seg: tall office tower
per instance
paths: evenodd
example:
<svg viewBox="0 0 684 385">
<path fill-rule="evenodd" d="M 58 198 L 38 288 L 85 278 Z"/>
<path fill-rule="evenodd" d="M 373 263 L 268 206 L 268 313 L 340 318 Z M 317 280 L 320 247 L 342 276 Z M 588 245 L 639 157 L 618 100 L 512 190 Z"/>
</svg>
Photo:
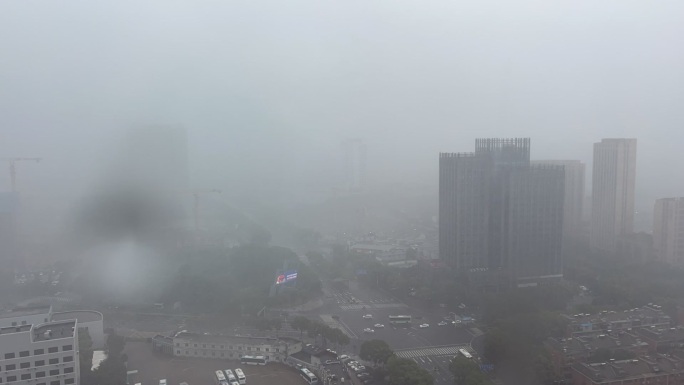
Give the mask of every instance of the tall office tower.
<svg viewBox="0 0 684 385">
<path fill-rule="evenodd" d="M 19 201 L 17 193 L 11 192 L 0 192 L 0 245 L 3 245 L 0 249 L 0 262 L 6 267 L 12 268 L 18 266 L 13 266 L 19 257 L 18 240 L 16 224 L 16 218 L 19 205 Z"/>
<path fill-rule="evenodd" d="M 351 139 L 343 142 L 344 164 L 344 189 L 351 192 L 356 192 L 363 191 L 366 187 L 366 147 L 361 139 Z"/>
<path fill-rule="evenodd" d="M 592 190 L 591 243 L 593 248 L 611 252 L 615 251 L 617 238 L 623 235 L 627 235 L 633 233 L 636 168 L 636 157 L 637 143 L 636 139 L 603 139 L 600 143 L 594 143 Z"/>
<path fill-rule="evenodd" d="M 561 258 L 563 221 L 564 171 L 562 166 L 530 164 L 530 139 L 477 139 L 475 153 L 440 153 L 439 220 L 439 235 L 440 257 L 454 267 L 462 271 L 481 270 L 498 271 L 519 284 L 524 280 L 544 278 L 557 278 L 562 276 L 562 262 Z"/>
<path fill-rule="evenodd" d="M 578 160 L 538 160 L 530 162 L 534 165 L 541 165 L 545 164 L 550 165 L 563 166 L 565 171 L 565 187 L 564 210 L 563 231 L 565 240 L 577 240 L 581 237 L 582 217 L 584 208 L 585 190 L 585 164 Z"/>
<path fill-rule="evenodd" d="M 658 199 L 655 204 L 654 215 L 653 238 L 653 242 L 657 257 L 660 261 L 672 264 L 680 265 L 684 265 L 684 197 L 678 198 L 670 198 Z"/>
</svg>

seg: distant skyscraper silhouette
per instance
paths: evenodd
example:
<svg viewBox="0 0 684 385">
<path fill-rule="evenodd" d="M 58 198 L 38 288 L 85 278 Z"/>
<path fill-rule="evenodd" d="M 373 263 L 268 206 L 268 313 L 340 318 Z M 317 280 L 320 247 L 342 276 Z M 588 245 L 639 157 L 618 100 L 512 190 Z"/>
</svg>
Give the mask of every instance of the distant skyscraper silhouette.
<svg viewBox="0 0 684 385">
<path fill-rule="evenodd" d="M 653 242 L 657 257 L 660 261 L 677 265 L 684 265 L 684 197 L 678 198 L 670 198 L 658 199 L 655 204 L 653 232 Z"/>
<path fill-rule="evenodd" d="M 350 139 L 343 142 L 344 164 L 344 189 L 350 192 L 356 192 L 363 191 L 366 187 L 366 147 L 361 139 Z"/>
<path fill-rule="evenodd" d="M 594 144 L 592 186 L 591 244 L 593 248 L 613 252 L 615 250 L 618 237 L 632 233 L 634 224 L 637 139 L 602 139 L 602 141 Z"/>
</svg>

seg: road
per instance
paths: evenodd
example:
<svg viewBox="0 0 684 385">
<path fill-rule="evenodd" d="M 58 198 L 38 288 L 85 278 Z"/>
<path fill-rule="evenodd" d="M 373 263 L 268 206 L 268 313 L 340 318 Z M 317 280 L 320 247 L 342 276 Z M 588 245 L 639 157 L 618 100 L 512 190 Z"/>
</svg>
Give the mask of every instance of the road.
<svg viewBox="0 0 684 385">
<path fill-rule="evenodd" d="M 351 286 L 349 290 L 338 290 L 325 286 L 326 304 L 315 311 L 309 312 L 310 317 L 319 316 L 325 323 L 337 323 L 353 340 L 352 350 L 357 353 L 362 341 L 377 339 L 386 341 L 398 356 L 413 360 L 419 365 L 432 373 L 435 378 L 435 385 L 453 384 L 453 379 L 448 369 L 449 363 L 454 355 L 458 354 L 459 349 L 464 349 L 474 355 L 470 342 L 482 333 L 475 329 L 455 325 L 437 326 L 448 316 L 449 310 L 438 308 L 430 311 L 411 307 L 388 294 L 371 289 Z M 412 323 L 404 326 L 394 326 L 389 323 L 389 315 L 412 315 Z M 373 333 L 363 332 L 368 328 L 373 328 Z M 363 315 L 371 315 L 373 319 L 364 319 Z M 419 324 L 430 324 L 425 328 L 420 328 Z M 375 327 L 380 323 L 385 327 Z"/>
</svg>

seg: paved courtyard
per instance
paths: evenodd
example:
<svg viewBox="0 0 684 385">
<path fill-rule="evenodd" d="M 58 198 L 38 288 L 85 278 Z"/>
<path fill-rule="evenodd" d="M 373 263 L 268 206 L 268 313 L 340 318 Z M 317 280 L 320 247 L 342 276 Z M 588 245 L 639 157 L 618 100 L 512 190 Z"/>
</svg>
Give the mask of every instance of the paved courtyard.
<svg viewBox="0 0 684 385">
<path fill-rule="evenodd" d="M 158 385 L 160 379 L 166 378 L 168 385 L 178 385 L 182 382 L 186 382 L 190 385 L 212 385 L 216 383 L 214 376 L 216 370 L 234 369 L 239 367 L 243 369 L 249 385 L 270 385 L 274 383 L 285 385 L 305 385 L 304 381 L 295 370 L 284 365 L 271 363 L 264 366 L 253 366 L 241 365 L 239 361 L 200 359 L 189 359 L 163 356 L 152 353 L 150 344 L 143 342 L 127 342 L 124 352 L 128 355 L 129 371 L 135 370 L 139 372 L 131 377 L 131 384 L 140 383 L 144 385 Z"/>
</svg>

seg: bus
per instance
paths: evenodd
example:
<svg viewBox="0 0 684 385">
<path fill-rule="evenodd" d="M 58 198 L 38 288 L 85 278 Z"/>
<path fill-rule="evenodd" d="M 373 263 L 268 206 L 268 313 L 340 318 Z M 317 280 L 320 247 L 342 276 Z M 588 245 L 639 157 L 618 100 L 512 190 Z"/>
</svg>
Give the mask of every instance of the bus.
<svg viewBox="0 0 684 385">
<path fill-rule="evenodd" d="M 234 371 L 238 381 L 240 385 L 246 385 L 246 377 L 243 372 L 242 369 L 238 368 L 237 367 Z"/>
<path fill-rule="evenodd" d="M 464 356 L 467 359 L 472 359 L 472 355 L 467 351 L 464 349 L 459 349 L 460 354 Z"/>
<path fill-rule="evenodd" d="M 241 357 L 241 363 L 244 365 L 264 365 L 267 363 L 267 359 L 263 356 L 252 356 L 246 355 Z"/>
<path fill-rule="evenodd" d="M 303 379 L 310 385 L 317 385 L 318 383 L 318 379 L 310 370 L 306 368 L 302 368 L 301 370 L 300 368 L 300 374 Z"/>
<path fill-rule="evenodd" d="M 216 376 L 217 385 L 219 385 L 227 383 L 226 378 L 221 370 L 217 370 L 216 372 L 215 370 L 215 378 Z"/>
<path fill-rule="evenodd" d="M 411 322 L 411 316 L 409 315 L 390 315 L 389 318 L 389 322 L 394 325 L 399 324 L 410 324 Z"/>
<path fill-rule="evenodd" d="M 237 382 L 237 378 L 236 377 L 231 369 L 227 369 L 225 370 L 224 371 L 227 379 L 229 383 L 236 382 Z"/>
</svg>

